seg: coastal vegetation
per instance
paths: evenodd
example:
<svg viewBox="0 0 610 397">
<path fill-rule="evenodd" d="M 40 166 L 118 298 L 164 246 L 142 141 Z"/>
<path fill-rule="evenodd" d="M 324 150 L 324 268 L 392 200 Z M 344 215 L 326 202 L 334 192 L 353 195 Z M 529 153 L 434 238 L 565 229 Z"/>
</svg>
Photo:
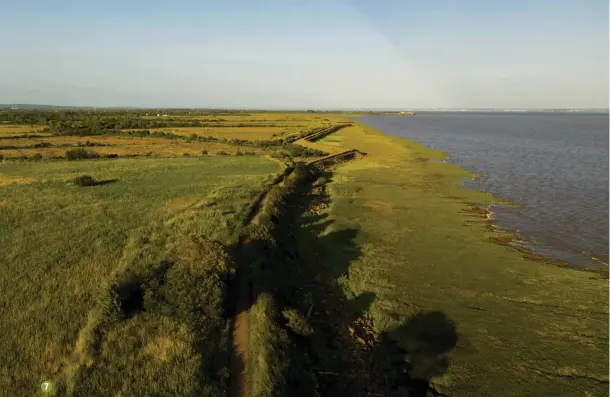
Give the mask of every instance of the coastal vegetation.
<svg viewBox="0 0 610 397">
<path fill-rule="evenodd" d="M 473 175 L 444 161 L 445 154 L 403 139 L 392 138 L 359 122 L 354 114 L 245 111 L 143 110 L 0 110 L 0 201 L 1 291 L 0 388 L 9 395 L 35 395 L 43 381 L 52 381 L 55 396 L 155 395 L 174 396 L 509 396 L 604 396 L 608 387 L 607 281 L 603 272 L 584 272 L 560 266 L 510 247 L 512 236 L 493 230 L 484 207 L 499 201 L 489 195 L 463 188 L 460 180 Z"/>
</svg>

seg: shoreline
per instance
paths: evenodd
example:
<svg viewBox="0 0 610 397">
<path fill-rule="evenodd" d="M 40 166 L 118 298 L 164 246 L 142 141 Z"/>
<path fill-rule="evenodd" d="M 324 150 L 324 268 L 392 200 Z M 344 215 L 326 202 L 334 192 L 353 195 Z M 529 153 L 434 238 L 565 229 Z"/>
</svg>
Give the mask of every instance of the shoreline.
<svg viewBox="0 0 610 397">
<path fill-rule="evenodd" d="M 501 224 L 495 221 L 495 212 L 491 207 L 512 208 L 525 208 L 525 205 L 514 201 L 510 198 L 502 197 L 484 191 L 472 186 L 467 186 L 466 180 L 474 181 L 488 175 L 484 172 L 477 172 L 451 160 L 451 156 L 449 152 L 443 149 L 430 148 L 414 139 L 390 134 L 383 131 L 377 130 L 387 137 L 400 138 L 421 146 L 429 150 L 440 152 L 444 158 L 431 160 L 456 166 L 468 173 L 461 181 L 463 188 L 491 196 L 495 202 L 490 204 L 474 203 L 478 206 L 483 207 L 487 206 L 487 210 L 490 217 L 490 226 L 494 231 L 512 236 L 511 243 L 505 243 L 496 241 L 492 242 L 509 246 L 529 257 L 533 260 L 544 262 L 557 266 L 592 273 L 602 274 L 607 279 L 609 275 L 609 264 L 595 254 L 582 251 L 564 249 L 550 245 L 537 243 L 535 237 L 525 237 L 520 230 L 509 224 Z M 372 129 L 376 128 L 356 118 L 350 119 Z M 574 259 L 564 259 L 570 257 Z"/>
<path fill-rule="evenodd" d="M 357 120 L 355 125 L 337 133 L 338 147 L 361 150 L 367 153 L 366 158 L 337 169 L 329 188 L 332 204 L 328 218 L 333 224 L 333 230 L 359 229 L 356 243 L 361 253 L 349 266 L 341 285 L 347 296 L 371 295 L 374 299 L 367 312 L 377 333 L 388 333 L 406 351 L 424 343 L 402 326 L 421 313 L 441 313 L 457 328 L 458 344 L 439 357 L 449 364 L 440 368 L 429 367 L 436 359 L 430 357 L 419 362 L 416 357 L 407 358 L 415 367 L 412 371 L 430 383 L 440 394 L 468 396 L 493 395 L 503 396 L 548 395 L 581 396 L 584 390 L 595 396 L 607 390 L 608 334 L 607 280 L 590 272 L 557 266 L 506 244 L 490 244 L 494 238 L 506 243 L 507 235 L 490 227 L 491 215 L 479 208 L 497 204 L 498 200 L 480 191 L 468 189 L 458 182 L 474 175 L 455 164 L 438 161 L 445 157 L 442 151 L 428 148 L 412 140 L 388 135 Z"/>
</svg>

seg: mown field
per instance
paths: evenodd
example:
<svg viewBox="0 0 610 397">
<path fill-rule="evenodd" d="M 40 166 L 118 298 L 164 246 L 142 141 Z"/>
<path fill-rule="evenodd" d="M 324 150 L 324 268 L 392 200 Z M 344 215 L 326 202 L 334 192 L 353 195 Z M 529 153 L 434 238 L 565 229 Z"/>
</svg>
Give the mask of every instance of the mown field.
<svg viewBox="0 0 610 397">
<path fill-rule="evenodd" d="M 11 180 L 0 188 L 0 244 L 2 248 L 0 286 L 1 291 L 0 350 L 0 389 L 4 395 L 36 395 L 42 380 L 53 380 L 59 395 L 71 394 L 84 396 L 169 394 L 174 395 L 224 395 L 227 374 L 228 324 L 223 316 L 224 280 L 233 270 L 221 247 L 233 245 L 251 203 L 269 177 L 281 168 L 279 163 L 262 157 L 206 157 L 208 158 L 86 160 L 71 162 L 5 162 L 0 164 L 0 180 Z M 69 182 L 74 176 L 89 174 L 99 183 L 95 186 L 79 187 Z M 157 273 L 164 274 L 165 285 L 159 285 Z"/>
</svg>

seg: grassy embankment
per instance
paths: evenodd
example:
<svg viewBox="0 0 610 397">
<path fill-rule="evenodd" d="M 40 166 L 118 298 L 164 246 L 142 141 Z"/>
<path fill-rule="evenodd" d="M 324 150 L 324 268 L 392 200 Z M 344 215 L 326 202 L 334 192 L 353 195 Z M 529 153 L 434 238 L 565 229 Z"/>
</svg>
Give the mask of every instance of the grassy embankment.
<svg viewBox="0 0 610 397">
<path fill-rule="evenodd" d="M 41 381 L 52 380 L 56 387 L 56 395 L 90 396 L 103 395 L 225 395 L 228 373 L 228 321 L 225 317 L 226 280 L 235 269 L 225 248 L 235 244 L 244 217 L 269 176 L 280 171 L 280 164 L 262 157 L 204 157 L 206 158 L 86 160 L 75 162 L 5 162 L 0 165 L 0 180 L 11 180 L 0 187 L 0 237 L 2 274 L 0 278 L 2 317 L 0 321 L 0 357 L 0 390 L 7 395 L 36 395 Z M 83 174 L 92 175 L 98 182 L 96 186 L 78 187 L 66 181 Z"/>
<path fill-rule="evenodd" d="M 503 236 L 489 231 L 485 217 L 470 210 L 469 203 L 490 203 L 492 198 L 482 193 L 467 190 L 459 186 L 460 179 L 471 176 L 456 166 L 433 161 L 443 158 L 443 154 L 406 140 L 388 137 L 368 127 L 358 125 L 342 130 L 324 140 L 368 152 L 366 159 L 350 163 L 336 171 L 329 186 L 332 202 L 328 218 L 334 223 L 325 233 L 350 228 L 359 230 L 354 242 L 360 251 L 358 258 L 350 262 L 346 274 L 338 280 L 348 298 L 367 293 L 375 296 L 368 310 L 378 334 L 387 333 L 404 348 L 412 376 L 431 380 L 435 388 L 451 396 L 522 396 L 526 395 L 601 396 L 608 392 L 608 323 L 607 282 L 598 275 L 559 267 L 543 262 L 529 260 L 512 248 L 490 243 L 490 237 Z M 332 268 L 334 262 L 321 259 Z M 413 327 L 413 319 L 417 320 L 418 327 Z"/>
<path fill-rule="evenodd" d="M 461 187 L 460 179 L 473 176 L 456 166 L 436 161 L 445 158 L 443 154 L 406 140 L 391 137 L 359 124 L 322 139 L 319 144 L 364 150 L 368 156 L 324 174 L 313 186 L 304 181 L 299 194 L 279 195 L 279 211 L 272 226 L 258 230 L 259 242 L 253 257 L 265 258 L 252 266 L 253 297 L 250 318 L 250 393 L 255 397 L 294 394 L 303 389 L 310 395 L 401 395 L 520 396 L 528 395 L 603 396 L 608 391 L 607 284 L 601 275 L 562 268 L 494 242 L 508 240 L 509 236 L 491 231 L 484 212 L 473 209 L 472 203 L 492 204 L 493 197 Z"/>
</svg>

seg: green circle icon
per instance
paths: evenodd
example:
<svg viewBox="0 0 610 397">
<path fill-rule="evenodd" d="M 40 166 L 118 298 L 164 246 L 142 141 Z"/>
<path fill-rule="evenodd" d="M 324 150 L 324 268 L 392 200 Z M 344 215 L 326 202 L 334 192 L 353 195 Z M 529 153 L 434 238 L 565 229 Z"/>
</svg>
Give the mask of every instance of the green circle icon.
<svg viewBox="0 0 610 397">
<path fill-rule="evenodd" d="M 51 393 L 53 390 L 53 385 L 51 381 L 46 380 L 41 383 L 41 391 L 44 393 Z"/>
</svg>

